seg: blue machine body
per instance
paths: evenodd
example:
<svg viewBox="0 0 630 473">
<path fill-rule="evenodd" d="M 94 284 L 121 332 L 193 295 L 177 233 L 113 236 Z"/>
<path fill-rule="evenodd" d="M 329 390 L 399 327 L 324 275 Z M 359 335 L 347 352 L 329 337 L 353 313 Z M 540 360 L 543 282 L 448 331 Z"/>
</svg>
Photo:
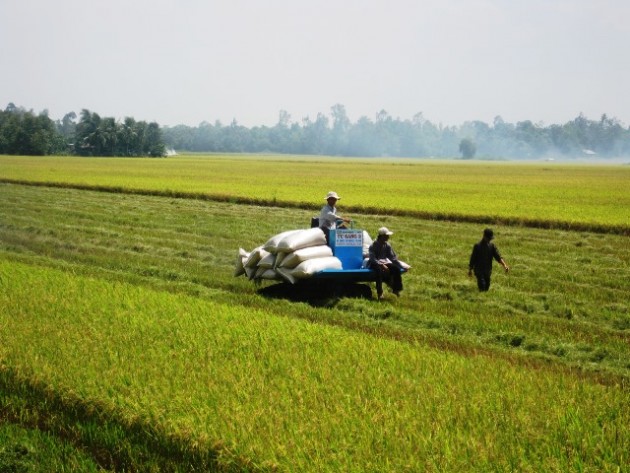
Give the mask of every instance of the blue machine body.
<svg viewBox="0 0 630 473">
<path fill-rule="evenodd" d="M 351 229 L 335 229 L 330 231 L 330 246 L 333 252 L 333 255 L 341 261 L 343 269 L 360 269 L 363 262 L 363 231 Z"/>
<path fill-rule="evenodd" d="M 314 274 L 311 278 L 320 279 L 332 279 L 349 282 L 370 281 L 374 281 L 376 276 L 375 272 L 370 269 L 362 267 L 363 263 L 363 230 L 351 229 L 334 229 L 330 231 L 329 245 L 333 251 L 333 255 L 341 261 L 342 269 L 327 269 Z"/>
</svg>

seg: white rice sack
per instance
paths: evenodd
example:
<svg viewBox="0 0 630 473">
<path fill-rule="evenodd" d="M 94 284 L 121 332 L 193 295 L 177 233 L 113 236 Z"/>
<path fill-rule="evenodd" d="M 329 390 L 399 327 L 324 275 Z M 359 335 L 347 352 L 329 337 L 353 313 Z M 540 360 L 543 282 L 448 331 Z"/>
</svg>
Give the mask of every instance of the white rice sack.
<svg viewBox="0 0 630 473">
<path fill-rule="evenodd" d="M 250 253 L 244 264 L 244 268 L 255 268 L 258 264 L 260 260 L 269 253 L 261 247 L 257 247 Z"/>
<path fill-rule="evenodd" d="M 280 241 L 277 246 L 277 251 L 289 253 L 305 247 L 325 245 L 326 241 L 324 233 L 320 228 L 311 228 L 306 230 L 302 230 L 287 236 Z"/>
<path fill-rule="evenodd" d="M 269 268 L 259 267 L 257 270 L 253 279 L 277 280 L 281 279 L 280 275 L 274 270 Z"/>
<path fill-rule="evenodd" d="M 293 269 L 288 271 L 291 276 L 296 279 L 302 279 L 307 278 L 320 271 L 327 269 L 342 269 L 342 263 L 338 258 L 331 256 L 329 257 L 325 257 L 306 260 L 301 263 Z"/>
<path fill-rule="evenodd" d="M 296 280 L 291 274 L 292 269 L 284 268 L 277 268 L 276 271 L 279 275 L 287 281 L 292 284 L 295 284 Z"/>
<path fill-rule="evenodd" d="M 257 268 L 262 268 L 269 269 L 274 267 L 276 258 L 276 255 L 272 253 L 268 253 L 268 254 L 261 258 L 257 265 L 259 267 Z"/>
<path fill-rule="evenodd" d="M 246 273 L 245 272 L 244 263 L 249 256 L 249 253 L 244 250 L 243 248 L 239 248 L 239 253 L 236 259 L 234 274 L 235 277 L 239 276 Z"/>
<path fill-rule="evenodd" d="M 328 245 L 319 245 L 317 246 L 306 247 L 295 251 L 286 255 L 279 264 L 278 267 L 295 268 L 300 263 L 308 259 L 312 259 L 324 257 L 328 257 L 333 255 L 332 250 Z"/>
<path fill-rule="evenodd" d="M 363 240 L 362 253 L 364 257 L 368 256 L 369 254 L 369 247 L 372 245 L 373 241 L 368 232 L 364 230 L 363 231 Z"/>
<path fill-rule="evenodd" d="M 303 230 L 290 230 L 275 235 L 268 240 L 262 247 L 264 249 L 269 252 L 274 253 L 278 252 L 278 244 L 285 238 L 293 234 L 301 232 Z"/>
<path fill-rule="evenodd" d="M 401 266 L 401 268 L 407 271 L 410 269 L 411 269 L 411 265 L 410 265 L 407 263 L 399 260 L 399 262 Z"/>
<path fill-rule="evenodd" d="M 262 276 L 263 279 L 276 280 L 282 280 L 282 278 L 278 273 L 276 270 L 270 269 L 264 272 Z"/>
<path fill-rule="evenodd" d="M 284 259 L 287 255 L 288 254 L 283 252 L 279 252 L 277 253 L 276 254 L 276 258 L 274 264 L 274 269 L 278 268 L 281 264 Z"/>
</svg>

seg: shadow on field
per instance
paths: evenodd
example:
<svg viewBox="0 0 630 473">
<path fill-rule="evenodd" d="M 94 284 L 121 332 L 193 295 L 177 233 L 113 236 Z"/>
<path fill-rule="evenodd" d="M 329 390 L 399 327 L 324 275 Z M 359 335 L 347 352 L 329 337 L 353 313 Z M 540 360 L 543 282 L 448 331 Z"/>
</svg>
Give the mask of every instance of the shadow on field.
<svg viewBox="0 0 630 473">
<path fill-rule="evenodd" d="M 329 281 L 300 281 L 295 284 L 285 283 L 280 283 L 262 288 L 257 292 L 262 296 L 275 299 L 284 299 L 295 302 L 303 302 L 315 307 L 331 307 L 335 305 L 340 298 L 372 299 L 372 291 L 370 285 L 366 284 L 352 283 L 336 283 Z"/>
<path fill-rule="evenodd" d="M 56 391 L 42 382 L 29 379 L 17 374 L 12 368 L 0 366 L 0 424 L 13 424 L 26 429 L 37 429 L 57 439 L 56 441 L 70 444 L 91 458 L 102 470 L 135 472 L 152 471 L 176 472 L 181 471 L 221 472 L 228 471 L 251 471 L 252 462 L 244 457 L 237 457 L 219 443 L 215 445 L 196 445 L 195 440 L 183 434 L 173 435 L 166 426 L 147 419 L 116 410 L 105 402 L 84 399 L 71 391 L 66 392 Z M 33 451 L 18 444 L 8 455 L 4 448 L 0 448 L 0 472 L 28 470 L 20 468 L 25 464 L 40 461 Z"/>
</svg>

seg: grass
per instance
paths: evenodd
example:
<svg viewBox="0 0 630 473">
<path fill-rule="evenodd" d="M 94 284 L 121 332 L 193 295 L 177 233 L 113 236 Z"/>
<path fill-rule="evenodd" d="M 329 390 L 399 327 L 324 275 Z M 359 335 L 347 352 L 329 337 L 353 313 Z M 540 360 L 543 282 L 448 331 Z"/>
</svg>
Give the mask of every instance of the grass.
<svg viewBox="0 0 630 473">
<path fill-rule="evenodd" d="M 508 276 L 496 270 L 490 295 L 477 293 L 473 279 L 467 277 L 467 264 L 472 244 L 480 238 L 482 228 L 471 224 L 421 220 L 403 217 L 362 216 L 359 223 L 372 232 L 384 223 L 396 232 L 392 240 L 401 257 L 415 268 L 405 278 L 405 297 L 375 308 L 372 301 L 352 298 L 321 302 L 335 309 L 327 312 L 281 299 L 261 299 L 257 294 L 258 288 L 245 279 L 232 277 L 238 246 L 251 250 L 285 228 L 304 228 L 311 213 L 303 211 L 188 200 L 6 185 L 0 187 L 5 205 L 0 211 L 3 226 L 0 230 L 1 251 L 14 260 L 40 264 L 109 279 L 148 285 L 160 290 L 178 291 L 235 304 L 262 307 L 284 315 L 368 330 L 388 331 L 392 336 L 436 342 L 457 341 L 473 347 L 505 349 L 520 356 L 546 358 L 592 370 L 627 374 L 629 369 L 628 303 L 630 263 L 626 236 L 507 227 L 496 227 L 497 243 L 513 270 Z"/>
<path fill-rule="evenodd" d="M 630 168 L 621 166 L 562 165 L 552 163 L 476 162 L 410 160 L 338 159 L 306 157 L 239 157 L 214 155 L 210 156 L 181 156 L 158 160 L 127 158 L 106 159 L 57 157 L 22 157 L 0 156 L 0 179 L 11 182 L 52 183 L 67 186 L 93 186 L 128 192 L 152 192 L 167 195 L 192 196 L 249 203 L 294 205 L 312 209 L 319 208 L 329 187 L 322 187 L 320 183 L 329 183 L 343 198 L 340 203 L 344 211 L 358 213 L 405 214 L 423 217 L 516 223 L 545 227 L 614 230 L 626 234 L 630 232 L 630 195 L 626 190 L 630 182 Z M 381 183 L 394 183 L 395 192 L 375 191 L 375 175 Z"/>
<path fill-rule="evenodd" d="M 0 183 L 0 420 L 7 443 L 0 458 L 15 464 L 24 445 L 47 437 L 55 446 L 39 448 L 52 463 L 68 449 L 86 454 L 85 472 L 94 466 L 119 471 L 250 471 L 258 469 L 296 471 L 624 471 L 628 466 L 630 343 L 630 255 L 627 236 L 615 233 L 616 224 L 606 223 L 595 232 L 495 224 L 496 242 L 513 270 L 508 276 L 496 270 L 490 292 L 481 295 L 466 274 L 470 249 L 491 217 L 477 223 L 418 218 L 405 212 L 355 213 L 356 225 L 372 233 L 383 224 L 395 230 L 392 241 L 401 258 L 413 265 L 400 300 L 388 294 L 385 302 L 323 294 L 303 298 L 231 276 L 239 246 L 250 250 L 281 230 L 307 227 L 314 210 L 294 199 L 284 207 L 242 204 L 237 197 L 216 201 L 112 192 Z M 284 162 L 267 157 L 266 177 Z M 232 160 L 232 171 L 250 163 L 249 159 Z M 319 160 L 288 165 L 317 167 Z M 214 187 L 214 180 L 207 176 L 206 187 Z M 158 161 L 136 160 L 145 166 Z"/>
<path fill-rule="evenodd" d="M 0 470 L 4 473 L 19 473 L 23 472 L 38 473 L 59 472 L 68 471 L 84 473 L 100 471 L 97 465 L 92 458 L 70 443 L 64 441 L 53 435 L 48 434 L 38 429 L 27 429 L 14 424 L 0 423 Z"/>
<path fill-rule="evenodd" d="M 628 440 L 623 433 L 628 421 L 627 391 L 620 385 L 605 386 L 550 369 L 528 368 L 489 356 L 472 357 L 296 319 L 278 318 L 267 311 L 223 304 L 184 295 L 173 295 L 123 283 L 106 282 L 50 269 L 6 262 L 0 265 L 0 276 L 3 281 L 2 304 L 12 316 L 3 320 L 3 336 L 12 335 L 2 349 L 3 377 L 11 366 L 13 378 L 26 378 L 47 386 L 67 401 L 63 405 L 70 413 L 98 409 L 110 425 L 115 418 L 124 430 L 142 429 L 147 436 L 156 435 L 158 452 L 172 449 L 169 438 L 192 456 L 201 449 L 221 467 L 281 469 L 285 471 L 398 471 L 479 469 L 549 471 L 581 470 L 605 471 L 623 463 Z M 75 433 L 75 442 L 89 442 L 92 427 Z M 112 433 L 101 441 L 112 447 L 118 438 Z M 136 467 L 133 452 L 126 461 Z"/>
</svg>

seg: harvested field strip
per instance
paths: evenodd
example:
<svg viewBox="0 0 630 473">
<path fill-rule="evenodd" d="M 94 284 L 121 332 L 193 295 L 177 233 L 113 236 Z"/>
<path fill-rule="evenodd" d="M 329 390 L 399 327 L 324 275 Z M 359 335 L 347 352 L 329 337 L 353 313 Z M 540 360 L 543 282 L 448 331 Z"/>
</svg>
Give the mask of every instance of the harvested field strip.
<svg viewBox="0 0 630 473">
<path fill-rule="evenodd" d="M 627 236 L 519 228 L 496 228 L 501 247 L 513 269 L 511 275 L 496 274 L 491 294 L 486 297 L 476 292 L 473 280 L 467 277 L 467 261 L 472 243 L 477 240 L 480 228 L 471 224 L 430 221 L 400 217 L 361 216 L 361 224 L 370 230 L 385 224 L 395 229 L 395 244 L 400 256 L 415 266 L 406 277 L 404 297 L 381 304 L 351 297 L 339 299 L 319 293 L 302 298 L 292 289 L 277 294 L 232 275 L 238 246 L 251 250 L 273 234 L 288 228 L 303 228 L 310 215 L 307 211 L 147 196 L 135 196 L 54 188 L 0 185 L 0 196 L 5 204 L 0 210 L 0 252 L 12 260 L 62 269 L 71 273 L 139 284 L 161 290 L 198 296 L 229 304 L 263 309 L 278 315 L 391 336 L 469 352 L 497 352 L 497 356 L 519 359 L 526 363 L 549 364 L 592 372 L 597 376 L 628 375 L 630 368 L 630 307 L 626 301 L 630 286 L 630 255 Z"/>
</svg>

